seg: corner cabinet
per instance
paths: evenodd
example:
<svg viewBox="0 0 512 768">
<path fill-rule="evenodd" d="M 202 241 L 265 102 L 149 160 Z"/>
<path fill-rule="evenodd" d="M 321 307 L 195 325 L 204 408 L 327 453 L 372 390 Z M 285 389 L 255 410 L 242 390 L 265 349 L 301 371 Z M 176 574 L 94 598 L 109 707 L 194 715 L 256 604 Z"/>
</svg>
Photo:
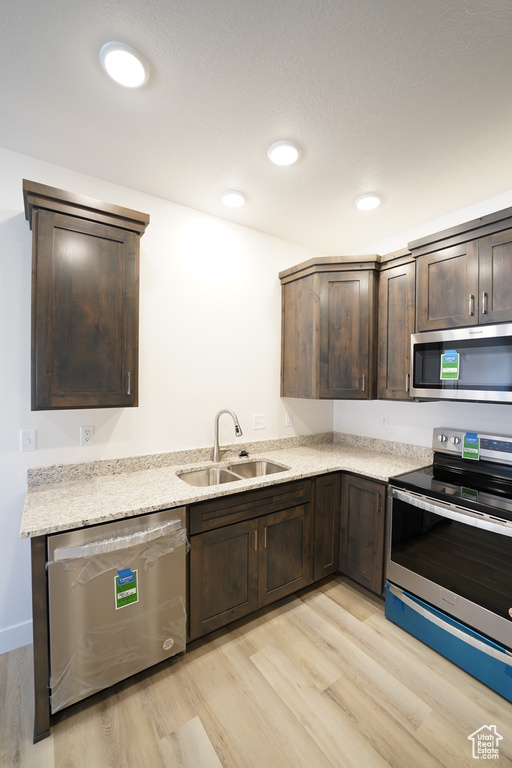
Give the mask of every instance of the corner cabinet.
<svg viewBox="0 0 512 768">
<path fill-rule="evenodd" d="M 410 337 L 415 329 L 415 263 L 409 251 L 400 251 L 383 258 L 379 278 L 378 366 L 378 398 L 392 400 L 410 400 Z"/>
<path fill-rule="evenodd" d="M 138 317 L 139 295 L 139 241 L 149 221 L 147 214 L 90 199 L 30 181 L 23 181 L 25 214 L 33 233 L 32 264 L 32 410 L 134 406 L 138 405 Z"/>
<path fill-rule="evenodd" d="M 339 556 L 340 512 L 341 504 L 341 474 L 336 472 L 316 477 L 314 483 L 314 582 L 326 576 L 337 573 Z"/>
<path fill-rule="evenodd" d="M 426 331 L 475 325 L 512 322 L 512 209 L 510 208 L 409 244 L 409 248 L 417 261 L 417 331 Z"/>
<path fill-rule="evenodd" d="M 282 288 L 282 342 L 281 397 L 328 399 L 372 399 L 375 395 L 377 278 L 378 260 L 375 255 L 356 261 L 349 257 L 314 259 L 280 273 Z"/>
</svg>

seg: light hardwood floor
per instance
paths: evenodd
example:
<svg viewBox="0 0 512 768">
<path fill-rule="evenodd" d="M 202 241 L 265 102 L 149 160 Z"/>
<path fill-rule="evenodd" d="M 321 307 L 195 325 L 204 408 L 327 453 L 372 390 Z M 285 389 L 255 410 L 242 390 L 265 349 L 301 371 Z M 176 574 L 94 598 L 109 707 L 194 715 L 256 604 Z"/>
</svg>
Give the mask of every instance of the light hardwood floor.
<svg viewBox="0 0 512 768">
<path fill-rule="evenodd" d="M 0 657 L 1 716 L 0 721 L 0 763 L 1 767 L 65 768 L 292 768 L 431 768 L 476 766 L 468 736 L 483 725 L 495 725 L 502 738 L 497 766 L 512 766 L 512 704 L 385 619 L 382 602 L 344 578 L 336 578 L 282 602 L 262 614 L 190 646 L 186 654 L 62 712 L 47 739 L 36 745 L 31 744 L 33 711 L 31 645 Z"/>
</svg>

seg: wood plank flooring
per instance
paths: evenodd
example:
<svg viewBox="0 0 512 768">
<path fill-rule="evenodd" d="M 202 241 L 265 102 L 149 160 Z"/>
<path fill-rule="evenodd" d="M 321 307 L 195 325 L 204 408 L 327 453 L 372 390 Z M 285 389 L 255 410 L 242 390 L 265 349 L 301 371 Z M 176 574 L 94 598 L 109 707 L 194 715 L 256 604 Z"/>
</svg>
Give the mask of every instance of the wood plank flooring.
<svg viewBox="0 0 512 768">
<path fill-rule="evenodd" d="M 33 714 L 31 645 L 0 657 L 0 768 L 289 768 L 455 768 L 479 765 L 472 756 L 472 743 L 467 737 L 483 725 L 495 725 L 502 739 L 497 766 L 512 766 L 512 704 L 385 619 L 382 602 L 341 576 L 279 603 L 267 611 L 189 646 L 187 653 L 58 714 L 49 739 L 32 745 Z"/>
</svg>

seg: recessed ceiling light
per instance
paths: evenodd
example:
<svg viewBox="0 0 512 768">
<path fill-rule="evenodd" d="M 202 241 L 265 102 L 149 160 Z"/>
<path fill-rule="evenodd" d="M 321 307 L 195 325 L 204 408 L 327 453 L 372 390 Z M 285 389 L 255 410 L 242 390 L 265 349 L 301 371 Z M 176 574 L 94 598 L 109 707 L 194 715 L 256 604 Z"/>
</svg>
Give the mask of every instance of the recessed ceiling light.
<svg viewBox="0 0 512 768">
<path fill-rule="evenodd" d="M 287 166 L 296 162 L 301 154 L 301 148 L 295 143 L 288 140 L 283 140 L 273 143 L 269 148 L 267 154 L 270 160 L 275 164 L 281 166 Z"/>
<path fill-rule="evenodd" d="M 360 210 L 367 211 L 372 210 L 378 207 L 381 203 L 381 198 L 375 193 L 369 193 L 359 196 L 355 201 L 356 207 Z"/>
<path fill-rule="evenodd" d="M 149 79 L 149 67 L 144 57 L 133 47 L 124 43 L 116 42 L 109 42 L 103 46 L 100 52 L 100 60 L 103 67 L 107 74 L 118 83 L 127 87 L 138 87 L 144 84 Z"/>
<path fill-rule="evenodd" d="M 239 191 L 231 190 L 227 190 L 222 195 L 222 201 L 226 206 L 234 208 L 240 207 L 244 205 L 245 201 L 245 195 Z"/>
</svg>

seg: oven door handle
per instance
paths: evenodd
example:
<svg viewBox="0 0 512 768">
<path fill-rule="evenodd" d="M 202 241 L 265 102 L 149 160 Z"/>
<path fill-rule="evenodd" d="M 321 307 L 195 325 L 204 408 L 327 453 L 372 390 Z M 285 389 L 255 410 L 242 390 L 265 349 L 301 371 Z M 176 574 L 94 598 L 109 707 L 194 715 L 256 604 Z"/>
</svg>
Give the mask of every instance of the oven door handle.
<svg viewBox="0 0 512 768">
<path fill-rule="evenodd" d="M 393 488 L 391 496 L 406 503 L 421 509 L 458 522 L 478 528 L 491 531 L 501 535 L 512 537 L 512 524 L 508 522 L 481 516 L 469 510 L 457 509 L 452 508 L 428 497 L 418 495 L 418 496 Z"/>
<path fill-rule="evenodd" d="M 403 590 L 388 582 L 390 594 L 391 593 L 412 610 L 424 618 L 457 638 L 512 668 L 512 654 L 505 648 L 502 650 L 494 645 L 489 645 L 476 637 L 467 633 L 426 609 L 410 598 Z"/>
</svg>

